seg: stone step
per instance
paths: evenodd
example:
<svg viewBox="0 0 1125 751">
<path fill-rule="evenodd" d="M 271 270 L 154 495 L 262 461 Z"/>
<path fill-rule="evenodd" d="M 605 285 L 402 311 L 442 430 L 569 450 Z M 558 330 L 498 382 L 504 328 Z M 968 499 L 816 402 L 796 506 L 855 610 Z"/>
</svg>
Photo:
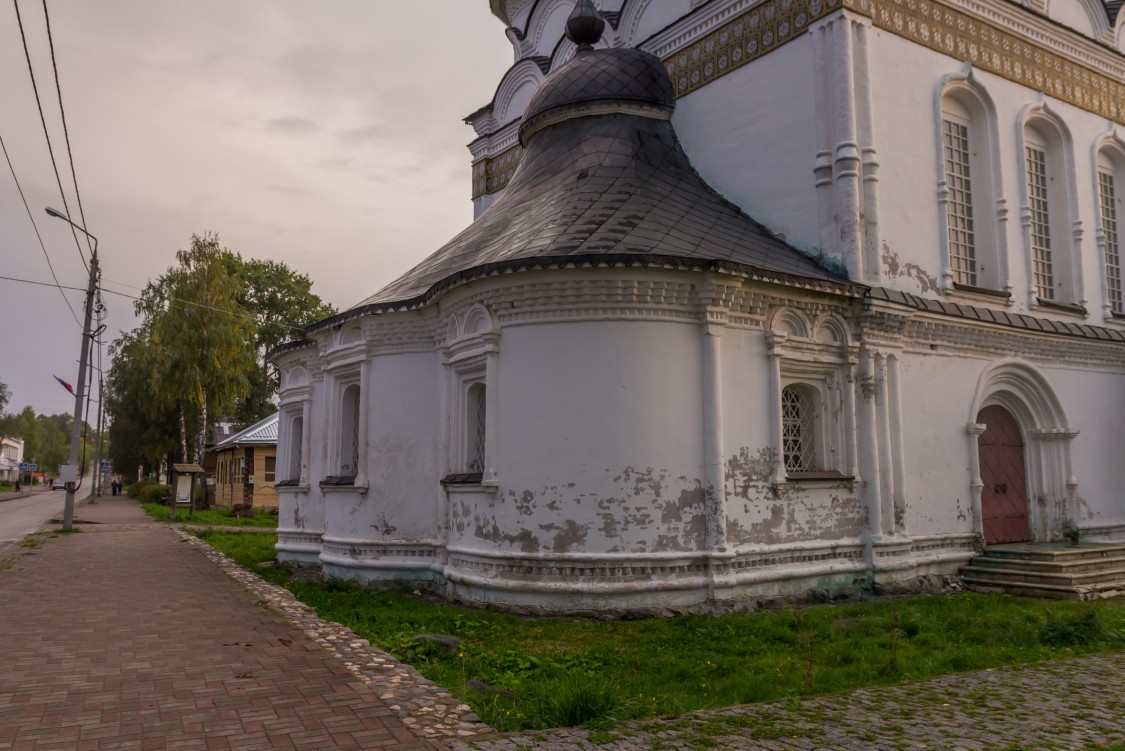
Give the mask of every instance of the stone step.
<svg viewBox="0 0 1125 751">
<path fill-rule="evenodd" d="M 997 579 L 981 575 L 963 575 L 962 580 L 966 586 L 975 591 L 986 592 L 999 592 L 1054 599 L 1094 600 L 1125 595 L 1125 579 L 1102 582 L 1087 586 L 1068 586 L 1051 584 L 1018 582 Z"/>
<path fill-rule="evenodd" d="M 1007 558 L 1023 560 L 1037 560 L 1044 561 L 1097 559 L 1125 557 L 1125 544 L 1117 543 L 1091 543 L 1075 545 L 1044 545 L 1015 543 L 1017 544 L 990 545 L 986 547 L 985 554 L 991 558 Z"/>
<path fill-rule="evenodd" d="M 973 560 L 972 565 L 987 568 L 1016 568 L 1029 571 L 1072 574 L 1090 571 L 1118 571 L 1125 577 L 1125 556 L 1098 558 L 1060 559 L 1043 560 L 1039 559 L 1022 559 L 1011 557 L 994 557 L 987 552 Z"/>
<path fill-rule="evenodd" d="M 1093 599 L 1116 596 L 1125 592 L 1125 544 L 1099 544 L 1091 543 L 1075 545 L 1055 544 L 1017 543 L 987 546 L 984 554 L 973 559 L 961 571 L 962 582 L 972 589 L 1052 598 Z"/>
<path fill-rule="evenodd" d="M 979 559 L 975 559 L 962 569 L 962 578 L 969 576 L 983 577 L 996 581 L 1006 581 L 1014 583 L 1035 585 L 1044 584 L 1055 586 L 1072 587 L 1094 585 L 1107 581 L 1125 580 L 1125 569 L 1115 568 L 1076 572 L 1059 572 L 1035 570 L 1029 568 L 988 566 L 981 566 Z"/>
</svg>

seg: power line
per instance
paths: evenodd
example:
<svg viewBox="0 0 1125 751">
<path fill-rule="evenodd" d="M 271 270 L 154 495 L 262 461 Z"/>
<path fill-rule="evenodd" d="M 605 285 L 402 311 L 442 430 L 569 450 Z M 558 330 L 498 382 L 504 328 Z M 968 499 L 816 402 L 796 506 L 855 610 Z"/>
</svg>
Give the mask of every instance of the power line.
<svg viewBox="0 0 1125 751">
<path fill-rule="evenodd" d="M 85 292 L 85 288 L 81 288 L 70 286 L 62 285 L 57 282 L 51 283 L 25 279 L 5 276 L 0 276 L 0 280 L 12 281 L 22 283 L 40 286 L 53 287 L 63 290 L 71 290 Z"/>
<path fill-rule="evenodd" d="M 71 216 L 68 204 L 59 174 L 39 94 L 31 60 L 21 16 L 18 5 L 18 0 L 13 0 L 30 77 L 53 168 L 59 190 L 67 216 Z M 80 244 L 75 227 L 71 225 L 72 234 L 84 266 L 89 269 Z"/>
<path fill-rule="evenodd" d="M 164 298 L 169 302 L 177 302 L 214 312 L 215 313 L 257 322 L 257 317 L 250 314 L 226 310 L 176 297 Z M 55 287 L 68 290 L 86 291 L 82 288 L 6 276 L 0 276 L 0 280 L 10 281 L 40 286 Z M 141 300 L 141 297 L 101 287 L 98 292 L 104 292 L 133 300 Z M 303 326 L 291 324 L 284 324 L 291 330 L 303 330 Z"/>
<path fill-rule="evenodd" d="M 43 0 L 43 8 L 54 76 L 67 152 L 82 225 L 84 227 L 88 226 L 85 219 L 74 166 L 73 154 L 71 148 L 62 97 L 58 71 L 55 54 L 47 4 L 47 0 Z M 86 235 L 87 245 L 92 257 L 94 252 L 89 235 Z"/>
<path fill-rule="evenodd" d="M 53 278 L 55 282 L 54 286 L 59 288 L 61 294 L 76 323 L 81 328 L 82 326 L 68 298 L 66 298 L 63 288 L 59 283 L 48 253 L 39 232 L 38 228 L 16 175 L 15 171 L 3 141 L 2 137 L 0 137 L 0 143 L 17 188 L 35 232 Z"/>
</svg>

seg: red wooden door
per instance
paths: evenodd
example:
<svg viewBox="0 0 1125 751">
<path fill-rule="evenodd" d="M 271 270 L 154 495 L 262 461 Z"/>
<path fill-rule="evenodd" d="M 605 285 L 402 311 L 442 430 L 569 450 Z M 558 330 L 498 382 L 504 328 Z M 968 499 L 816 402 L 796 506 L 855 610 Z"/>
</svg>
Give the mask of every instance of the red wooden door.
<svg viewBox="0 0 1125 751">
<path fill-rule="evenodd" d="M 1030 537 L 1024 449 L 1024 443 L 1017 423 L 1012 414 L 1002 407 L 994 405 L 981 409 L 976 422 L 987 424 L 987 429 L 979 438 L 980 471 L 983 485 L 981 501 L 985 544 L 1027 541 Z"/>
</svg>

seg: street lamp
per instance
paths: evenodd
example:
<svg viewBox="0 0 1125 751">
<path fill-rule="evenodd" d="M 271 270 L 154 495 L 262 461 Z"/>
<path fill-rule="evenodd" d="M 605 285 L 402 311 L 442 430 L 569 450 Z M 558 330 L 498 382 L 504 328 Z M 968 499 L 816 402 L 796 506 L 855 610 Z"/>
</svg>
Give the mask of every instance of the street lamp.
<svg viewBox="0 0 1125 751">
<path fill-rule="evenodd" d="M 74 413 L 73 417 L 71 443 L 68 464 L 74 468 L 75 479 L 66 483 L 66 495 L 63 520 L 63 528 L 66 532 L 72 529 L 75 497 L 79 479 L 77 475 L 82 408 L 85 395 L 86 371 L 90 348 L 92 311 L 97 288 L 98 276 L 97 238 L 82 227 L 73 222 L 67 215 L 47 206 L 46 213 L 50 216 L 63 220 L 94 241 L 89 266 L 89 279 L 85 304 L 85 312 Z"/>
</svg>

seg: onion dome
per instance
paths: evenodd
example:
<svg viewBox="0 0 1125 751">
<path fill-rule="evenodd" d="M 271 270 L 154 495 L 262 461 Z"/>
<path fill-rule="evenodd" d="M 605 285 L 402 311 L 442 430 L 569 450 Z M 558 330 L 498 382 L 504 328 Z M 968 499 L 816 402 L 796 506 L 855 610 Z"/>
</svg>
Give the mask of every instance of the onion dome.
<svg viewBox="0 0 1125 751">
<path fill-rule="evenodd" d="M 655 56 L 637 49 L 608 48 L 577 55 L 547 78 L 532 96 L 525 110 L 520 132 L 520 142 L 526 146 L 530 137 L 542 128 L 565 119 L 616 112 L 668 119 L 675 105 L 674 89 L 663 63 Z"/>
<path fill-rule="evenodd" d="M 579 0 L 568 19 L 565 33 L 567 37 L 578 46 L 579 53 L 589 50 L 599 41 L 604 30 L 605 22 L 593 4 L 591 0 Z"/>
<path fill-rule="evenodd" d="M 638 49 L 604 49 L 595 51 L 593 45 L 599 41 L 606 24 L 590 0 L 579 0 L 567 23 L 566 36 L 578 46 L 575 57 L 550 75 L 535 92 L 525 109 L 519 135 L 521 143 L 525 145 L 532 134 L 550 124 L 574 117 L 620 112 L 668 119 L 675 104 L 674 90 L 664 65 L 657 57 Z"/>
</svg>

